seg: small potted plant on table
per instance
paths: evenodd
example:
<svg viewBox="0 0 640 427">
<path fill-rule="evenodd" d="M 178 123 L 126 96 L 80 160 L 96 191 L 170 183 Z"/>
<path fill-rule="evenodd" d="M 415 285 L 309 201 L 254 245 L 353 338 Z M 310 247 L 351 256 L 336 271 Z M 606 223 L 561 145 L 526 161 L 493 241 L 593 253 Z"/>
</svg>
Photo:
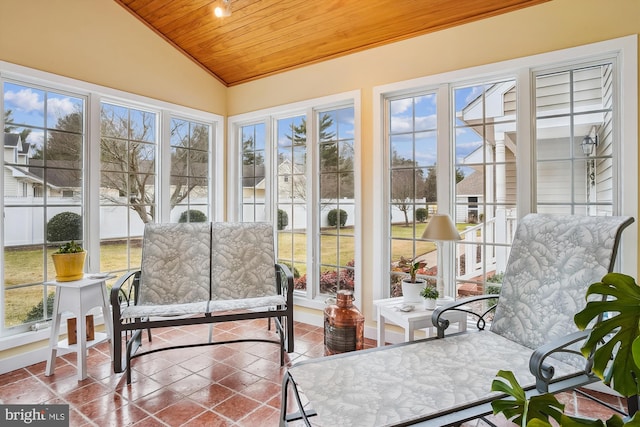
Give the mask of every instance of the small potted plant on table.
<svg viewBox="0 0 640 427">
<path fill-rule="evenodd" d="M 82 246 L 76 243 L 73 240 L 60 246 L 58 250 L 52 254 L 52 258 L 56 272 L 56 281 L 63 282 L 72 281 L 82 279 L 84 272 L 84 265 L 86 254 Z"/>
<path fill-rule="evenodd" d="M 420 295 L 424 298 L 423 302 L 424 304 L 424 308 L 428 310 L 432 310 L 436 308 L 436 301 L 439 296 L 439 292 L 435 287 L 426 285 L 420 292 Z"/>
<path fill-rule="evenodd" d="M 413 260 L 401 257 L 397 265 L 398 269 L 409 274 L 409 278 L 402 278 L 402 286 L 403 300 L 405 303 L 414 302 L 420 302 L 420 291 L 426 286 L 426 280 L 416 277 L 418 270 L 422 269 L 426 266 L 426 262 Z"/>
</svg>

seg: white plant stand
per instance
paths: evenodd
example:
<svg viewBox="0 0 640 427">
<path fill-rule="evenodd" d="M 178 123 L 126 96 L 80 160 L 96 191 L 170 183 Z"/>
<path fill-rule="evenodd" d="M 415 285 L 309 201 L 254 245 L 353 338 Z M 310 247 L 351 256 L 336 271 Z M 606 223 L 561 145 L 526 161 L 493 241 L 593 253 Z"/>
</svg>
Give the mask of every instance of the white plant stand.
<svg viewBox="0 0 640 427">
<path fill-rule="evenodd" d="M 49 346 L 49 355 L 46 367 L 45 376 L 54 375 L 57 354 L 59 350 L 63 352 L 77 352 L 77 373 L 79 382 L 87 377 L 87 370 L 86 357 L 88 349 L 107 340 L 111 340 L 112 332 L 109 302 L 106 290 L 105 281 L 114 276 L 98 276 L 86 275 L 82 280 L 66 282 L 51 281 L 46 283 L 57 287 L 54 303 L 52 325 Z M 97 306 L 101 306 L 106 332 L 95 332 L 93 341 L 87 342 L 86 337 L 86 317 L 88 310 Z M 62 313 L 67 311 L 74 313 L 77 318 L 77 344 L 69 345 L 68 339 L 59 340 L 61 320 Z M 110 345 L 110 355 L 113 360 L 113 349 Z"/>
</svg>

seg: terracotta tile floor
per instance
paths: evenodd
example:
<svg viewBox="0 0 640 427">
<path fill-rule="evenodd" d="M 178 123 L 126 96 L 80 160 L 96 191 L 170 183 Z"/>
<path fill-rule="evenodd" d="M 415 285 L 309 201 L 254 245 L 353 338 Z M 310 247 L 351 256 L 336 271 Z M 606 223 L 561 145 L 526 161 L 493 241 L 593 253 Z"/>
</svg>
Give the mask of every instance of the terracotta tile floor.
<svg viewBox="0 0 640 427">
<path fill-rule="evenodd" d="M 70 426 L 251 426 L 278 426 L 283 368 L 279 366 L 278 346 L 266 343 L 243 343 L 230 345 L 210 346 L 159 352 L 134 360 L 132 385 L 127 386 L 124 374 L 112 374 L 107 343 L 103 343 L 90 350 L 88 358 L 88 378 L 80 383 L 76 380 L 75 353 L 58 357 L 54 376 L 45 377 L 45 362 L 0 375 L 0 403 L 12 404 L 57 403 L 70 405 Z M 290 362 L 323 356 L 323 328 L 297 323 L 295 328 L 296 340 L 296 352 L 289 355 Z M 208 336 L 208 325 L 155 330 L 151 347 L 164 345 L 168 342 L 200 342 Z M 220 340 L 250 334 L 268 334 L 265 319 L 216 325 L 214 335 Z M 602 418 L 609 417 L 610 411 L 573 393 L 564 393 L 561 398 L 571 412 L 577 407 L 580 414 Z M 474 421 L 464 426 L 487 425 L 481 421 Z M 366 347 L 375 347 L 375 341 L 366 339 Z M 509 425 L 506 421 L 492 420 L 498 425 Z M 608 398 L 618 405 L 622 405 L 617 398 Z M 144 338 L 145 347 L 150 346 Z"/>
</svg>

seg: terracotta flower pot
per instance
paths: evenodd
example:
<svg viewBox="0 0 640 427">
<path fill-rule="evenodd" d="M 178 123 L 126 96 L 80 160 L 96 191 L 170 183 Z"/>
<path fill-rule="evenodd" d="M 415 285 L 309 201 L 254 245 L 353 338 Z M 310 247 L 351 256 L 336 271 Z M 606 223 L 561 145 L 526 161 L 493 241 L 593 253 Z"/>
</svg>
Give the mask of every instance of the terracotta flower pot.
<svg viewBox="0 0 640 427">
<path fill-rule="evenodd" d="M 63 282 L 72 281 L 82 279 L 84 272 L 84 264 L 86 256 L 86 251 L 75 253 L 52 254 L 52 258 L 56 272 L 56 281 Z"/>
</svg>

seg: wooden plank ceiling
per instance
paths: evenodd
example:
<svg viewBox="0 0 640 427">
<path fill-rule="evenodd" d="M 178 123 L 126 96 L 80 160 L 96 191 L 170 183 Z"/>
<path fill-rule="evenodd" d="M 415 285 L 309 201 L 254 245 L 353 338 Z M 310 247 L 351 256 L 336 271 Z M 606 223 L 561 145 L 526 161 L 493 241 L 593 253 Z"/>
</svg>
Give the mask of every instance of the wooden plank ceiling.
<svg viewBox="0 0 640 427">
<path fill-rule="evenodd" d="M 231 0 L 231 16 L 217 19 L 212 12 L 221 0 L 114 0 L 229 87 L 288 70 L 370 48 L 542 3 L 550 0 Z"/>
</svg>

